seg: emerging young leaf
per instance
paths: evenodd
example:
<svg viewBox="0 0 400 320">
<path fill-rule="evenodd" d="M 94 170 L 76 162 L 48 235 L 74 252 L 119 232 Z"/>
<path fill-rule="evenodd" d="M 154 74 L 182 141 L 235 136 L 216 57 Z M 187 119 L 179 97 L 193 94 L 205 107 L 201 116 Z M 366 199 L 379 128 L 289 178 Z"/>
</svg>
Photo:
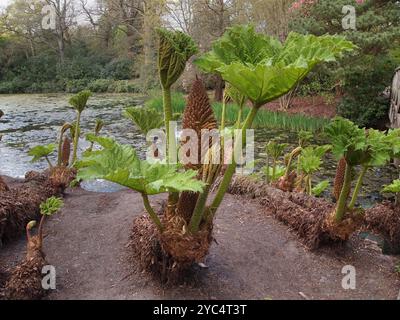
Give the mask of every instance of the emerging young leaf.
<svg viewBox="0 0 400 320">
<path fill-rule="evenodd" d="M 367 149 L 369 157 L 367 162 L 365 165 L 369 167 L 376 166 L 382 166 L 386 164 L 391 158 L 392 146 L 391 142 L 391 138 L 387 136 L 384 132 L 378 131 L 380 130 L 369 129 L 367 133 L 367 141 L 368 149 Z"/>
<path fill-rule="evenodd" d="M 157 111 L 153 109 L 149 108 L 129 107 L 124 110 L 123 115 L 127 118 L 131 120 L 141 131 L 145 135 L 151 130 L 160 128 L 163 126 L 164 122 L 163 116 Z"/>
<path fill-rule="evenodd" d="M 329 180 L 324 180 L 319 183 L 314 187 L 312 189 L 312 194 L 317 197 L 321 195 L 329 186 Z"/>
<path fill-rule="evenodd" d="M 103 179 L 116 183 L 145 194 L 150 195 L 168 192 L 178 192 L 185 191 L 202 192 L 204 183 L 195 179 L 197 172 L 192 170 L 180 172 L 176 165 L 166 164 L 160 162 L 150 163 L 144 160 L 140 160 L 137 155 L 135 149 L 128 145 L 121 145 L 110 138 L 100 137 L 89 134 L 86 139 L 97 143 L 104 148 L 98 151 L 94 151 L 84 156 L 82 160 L 77 163 L 78 173 L 77 178 L 82 180 Z"/>
<path fill-rule="evenodd" d="M 396 179 L 398 180 L 395 180 L 389 185 L 384 186 L 382 192 L 387 193 L 400 193 L 400 179 Z"/>
<path fill-rule="evenodd" d="M 272 140 L 272 141 L 269 142 L 266 147 L 266 151 L 269 156 L 276 160 L 283 155 L 283 153 L 288 144 L 284 143 L 277 143 L 277 142 Z"/>
<path fill-rule="evenodd" d="M 40 204 L 40 211 L 42 215 L 50 216 L 60 210 L 60 209 L 63 205 L 63 200 L 60 198 L 54 196 L 49 198 L 48 199 Z"/>
<path fill-rule="evenodd" d="M 160 28 L 157 31 L 159 38 L 159 49 L 158 64 L 161 83 L 164 89 L 169 89 L 178 79 L 184 71 L 186 63 L 192 55 L 197 52 L 197 47 L 193 40 L 187 35 L 179 31 L 171 31 Z"/>
<path fill-rule="evenodd" d="M 301 130 L 298 132 L 299 146 L 304 147 L 313 137 L 313 133 L 309 131 Z"/>
<path fill-rule="evenodd" d="M 333 155 L 338 159 L 344 157 L 349 165 L 354 166 L 365 162 L 368 156 L 366 152 L 368 144 L 365 129 L 362 129 L 349 120 L 339 117 L 335 117 L 325 131 L 333 147 L 332 150 Z"/>
<path fill-rule="evenodd" d="M 276 181 L 284 175 L 286 171 L 286 167 L 285 166 L 277 165 L 275 169 L 275 174 L 273 168 L 269 166 L 263 166 L 261 169 L 262 173 L 270 179 L 267 181 L 272 181 L 272 182 Z"/>
<path fill-rule="evenodd" d="M 33 147 L 33 148 L 29 150 L 28 155 L 33 157 L 31 161 L 32 162 L 36 162 L 40 160 L 40 159 L 44 157 L 48 157 L 50 154 L 54 152 L 56 148 L 56 144 L 52 143 L 47 145 L 41 146 L 41 145 Z"/>
<path fill-rule="evenodd" d="M 391 146 L 391 156 L 394 158 L 400 158 L 400 129 L 390 129 L 387 135 L 388 140 Z"/>
<path fill-rule="evenodd" d="M 92 94 L 91 91 L 87 90 L 85 90 L 78 93 L 70 98 L 69 102 L 76 111 L 80 113 L 86 108 L 87 102 L 89 98 Z"/>
</svg>

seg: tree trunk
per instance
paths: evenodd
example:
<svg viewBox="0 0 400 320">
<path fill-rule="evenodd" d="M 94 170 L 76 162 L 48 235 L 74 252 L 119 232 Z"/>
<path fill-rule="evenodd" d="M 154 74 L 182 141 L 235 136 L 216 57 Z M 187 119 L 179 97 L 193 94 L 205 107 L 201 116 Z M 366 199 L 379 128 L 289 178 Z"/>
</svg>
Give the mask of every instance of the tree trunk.
<svg viewBox="0 0 400 320">
<path fill-rule="evenodd" d="M 220 102 L 222 102 L 223 96 L 223 87 L 224 83 L 223 80 L 220 75 L 217 75 L 215 81 L 215 85 L 214 100 Z"/>
</svg>

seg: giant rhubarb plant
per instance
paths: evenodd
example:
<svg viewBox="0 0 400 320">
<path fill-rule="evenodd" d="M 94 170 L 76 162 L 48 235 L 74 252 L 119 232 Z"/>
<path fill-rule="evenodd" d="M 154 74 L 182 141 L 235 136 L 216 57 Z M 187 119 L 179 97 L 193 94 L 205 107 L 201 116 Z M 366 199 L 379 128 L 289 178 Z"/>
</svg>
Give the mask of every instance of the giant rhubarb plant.
<svg viewBox="0 0 400 320">
<path fill-rule="evenodd" d="M 228 82 L 250 100 L 252 104 L 251 110 L 241 127 L 244 136 L 245 130 L 251 127 L 258 111 L 263 105 L 280 97 L 292 90 L 317 64 L 324 62 L 331 62 L 342 56 L 344 52 L 352 51 L 356 47 L 350 42 L 341 37 L 327 35 L 323 36 L 305 35 L 290 33 L 285 43 L 281 43 L 275 39 L 255 32 L 254 26 L 238 26 L 229 29 L 221 39 L 215 42 L 211 51 L 197 61 L 197 65 L 208 72 L 214 71 L 220 74 L 224 80 Z M 234 158 L 226 170 L 210 209 L 213 215 L 216 212 L 227 190 L 236 167 L 236 162 Z M 236 138 L 235 149 L 240 147 L 242 141 Z"/>
<path fill-rule="evenodd" d="M 205 164 L 189 163 L 182 168 L 174 164 L 175 154 L 175 137 L 168 127 L 172 114 L 170 89 L 172 85 L 181 75 L 190 56 L 195 53 L 196 47 L 191 39 L 182 33 L 163 30 L 158 30 L 160 40 L 158 65 L 160 78 L 164 96 L 164 117 L 167 136 L 167 158 L 165 162 L 157 162 L 152 164 L 138 158 L 134 150 L 129 146 L 120 145 L 111 139 L 89 135 L 88 139 L 96 142 L 102 146 L 101 150 L 91 152 L 78 162 L 79 172 L 78 177 L 82 179 L 102 178 L 128 187 L 141 193 L 145 207 L 160 232 L 159 239 L 162 249 L 177 262 L 187 262 L 200 261 L 207 253 L 210 244 L 213 219 L 228 187 L 236 167 L 236 159 L 227 165 L 223 178 L 214 198 L 208 202 L 211 187 L 222 168 L 218 154 L 213 152 L 218 146 L 203 140 L 199 150 L 205 145 L 212 147 L 204 154 Z M 291 34 L 285 44 L 281 44 L 278 40 L 256 33 L 252 26 L 238 26 L 228 30 L 224 36 L 214 43 L 212 51 L 199 59 L 196 63 L 205 70 L 218 73 L 236 90 L 235 97 L 243 96 L 240 100 L 243 105 L 247 98 L 254 104 L 246 119 L 242 122 L 238 113 L 237 128 L 244 130 L 250 128 L 258 110 L 262 105 L 279 97 L 291 90 L 318 62 L 333 61 L 344 52 L 353 49 L 353 45 L 342 38 L 330 36 L 319 37 Z M 200 80 L 196 80 L 189 96 L 187 106 L 183 116 L 183 128 L 192 129 L 198 133 L 203 129 L 213 129 L 218 128 L 204 86 Z M 149 202 L 148 195 L 168 192 L 168 202 L 162 219 L 157 215 Z M 234 151 L 238 150 L 245 138 L 244 134 L 234 139 Z"/>
<path fill-rule="evenodd" d="M 335 189 L 340 188 L 340 194 L 337 189 L 334 193 L 338 195 L 336 208 L 333 217 L 335 222 L 339 223 L 344 219 L 346 212 L 354 209 L 359 192 L 362 185 L 363 179 L 368 169 L 386 164 L 390 159 L 391 145 L 388 136 L 381 132 L 376 130 L 360 128 L 349 120 L 337 116 L 326 129 L 326 132 L 331 141 L 333 147 L 332 151 L 335 157 L 339 159 L 337 174 L 335 181 Z M 355 171 L 359 167 L 361 168 L 359 172 L 357 181 L 349 204 L 347 202 L 351 191 L 352 183 Z"/>
<path fill-rule="evenodd" d="M 77 154 L 80 132 L 80 125 L 81 115 L 85 108 L 86 108 L 88 100 L 91 95 L 91 92 L 87 90 L 84 90 L 71 97 L 69 101 L 70 105 L 76 110 L 77 116 L 75 127 L 73 146 L 72 165 L 76 162 L 77 158 Z"/>
<path fill-rule="evenodd" d="M 97 143 L 103 148 L 98 151 L 94 151 L 85 155 L 82 160 L 77 162 L 77 166 L 79 170 L 77 178 L 82 180 L 99 179 L 104 179 L 122 185 L 138 192 L 142 195 L 145 208 L 153 221 L 162 232 L 163 228 L 162 223 L 149 202 L 148 195 L 153 195 L 162 193 L 188 191 L 199 192 L 203 190 L 204 183 L 193 178 L 198 174 L 194 170 L 178 171 L 177 165 L 162 163 L 158 161 L 151 163 L 145 160 L 140 160 L 136 153 L 135 149 L 127 145 L 123 145 L 119 144 L 110 138 L 96 136 L 92 134 L 88 134 L 86 139 Z"/>
<path fill-rule="evenodd" d="M 193 40 L 187 35 L 178 31 L 175 32 L 159 28 L 157 31 L 159 37 L 158 66 L 160 81 L 162 87 L 163 95 L 164 119 L 166 129 L 168 161 L 176 162 L 175 132 L 171 133 L 169 124 L 172 119 L 171 91 L 171 87 L 179 78 L 185 70 L 186 63 L 197 51 L 197 47 Z"/>
</svg>

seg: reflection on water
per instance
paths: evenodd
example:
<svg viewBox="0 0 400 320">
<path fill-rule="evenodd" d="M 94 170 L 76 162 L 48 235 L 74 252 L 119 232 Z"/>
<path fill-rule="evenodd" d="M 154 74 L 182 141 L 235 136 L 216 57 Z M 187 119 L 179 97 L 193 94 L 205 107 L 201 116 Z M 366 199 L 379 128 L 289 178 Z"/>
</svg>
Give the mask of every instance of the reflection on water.
<svg viewBox="0 0 400 320">
<path fill-rule="evenodd" d="M 50 95 L 0 95 L 0 108 L 5 114 L 0 121 L 0 132 L 3 136 L 0 146 L 0 174 L 16 177 L 23 177 L 26 171 L 33 170 L 41 170 L 47 167 L 45 161 L 35 163 L 31 163 L 27 152 L 31 147 L 41 144 L 54 143 L 57 139 L 60 127 L 66 122 L 72 122 L 75 118 L 75 112 L 68 104 L 69 95 L 63 94 L 52 94 Z M 140 155 L 144 153 L 144 138 L 136 128 L 128 120 L 121 116 L 122 109 L 129 105 L 138 105 L 142 103 L 143 98 L 133 95 L 98 94 L 90 98 L 87 109 L 83 112 L 81 121 L 82 132 L 86 133 L 93 130 L 96 118 L 101 118 L 106 123 L 101 134 L 112 136 L 122 143 L 129 143 L 137 149 Z M 105 182 L 100 182 L 83 183 L 84 187 L 90 190 L 107 191 L 114 191 L 116 187 Z M 82 138 L 80 144 L 80 152 L 88 147 L 88 143 Z M 55 162 L 55 155 L 50 159 Z"/>
<path fill-rule="evenodd" d="M 32 147 L 39 144 L 47 144 L 56 141 L 60 126 L 65 122 L 72 122 L 75 118 L 75 111 L 68 106 L 69 95 L 63 94 L 53 94 L 49 95 L 0 95 L 0 109 L 4 111 L 5 115 L 0 121 L 0 134 L 3 134 L 3 139 L 0 143 L 0 174 L 16 177 L 23 177 L 27 170 L 40 170 L 46 167 L 46 162 L 30 163 L 30 159 L 27 155 L 27 151 Z M 145 149 L 144 144 L 144 138 L 131 122 L 121 116 L 121 112 L 126 105 L 139 105 L 144 101 L 142 97 L 126 94 L 96 94 L 90 98 L 88 107 L 82 115 L 82 131 L 87 132 L 93 130 L 95 119 L 100 118 L 106 122 L 101 134 L 112 136 L 122 143 L 128 143 L 138 149 L 139 155 L 144 156 Z M 389 183 L 398 176 L 397 170 L 392 165 L 369 172 L 365 179 L 365 186 L 361 195 L 363 205 L 369 205 L 381 197 L 379 193 L 383 185 Z M 273 139 L 290 144 L 289 150 L 297 144 L 297 134 L 284 131 L 262 129 L 256 129 L 255 134 L 255 158 L 265 160 L 265 145 L 268 140 Z M 335 174 L 336 163 L 329 154 L 324 161 L 322 170 L 315 175 L 315 183 L 324 179 L 332 180 Z M 92 191 L 115 191 L 121 188 L 105 181 L 95 181 L 97 182 L 84 183 L 83 187 Z M 87 142 L 82 140 L 80 144 L 81 150 L 86 150 Z M 319 138 L 312 142 L 320 145 L 327 142 Z M 331 192 L 327 191 L 324 196 L 329 197 Z M 257 165 L 257 169 L 263 165 L 263 161 Z"/>
</svg>

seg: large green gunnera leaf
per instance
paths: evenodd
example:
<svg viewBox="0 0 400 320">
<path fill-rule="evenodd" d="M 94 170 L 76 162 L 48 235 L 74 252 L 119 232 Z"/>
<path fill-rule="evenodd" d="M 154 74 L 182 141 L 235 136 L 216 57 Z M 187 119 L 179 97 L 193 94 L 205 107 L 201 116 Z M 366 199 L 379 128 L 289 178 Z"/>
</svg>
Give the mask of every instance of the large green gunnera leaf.
<svg viewBox="0 0 400 320">
<path fill-rule="evenodd" d="M 150 130 L 155 129 L 161 128 L 163 126 L 164 122 L 163 116 L 157 111 L 153 109 L 149 108 L 129 107 L 124 110 L 123 115 L 127 118 L 131 120 L 134 124 L 138 126 L 142 133 L 146 135 Z"/>
<path fill-rule="evenodd" d="M 31 161 L 32 162 L 36 162 L 40 160 L 41 158 L 49 156 L 49 155 L 55 151 L 56 147 L 56 145 L 52 143 L 51 144 L 45 145 L 40 145 L 36 146 L 29 150 L 28 155 L 33 157 Z"/>
<path fill-rule="evenodd" d="M 277 39 L 256 33 L 252 26 L 236 26 L 228 30 L 221 39 L 214 43 L 211 51 L 196 60 L 196 64 L 206 72 L 219 72 L 223 78 L 251 100 L 254 105 L 260 106 L 278 98 L 292 90 L 318 63 L 334 61 L 346 52 L 353 50 L 357 47 L 342 37 L 327 35 L 323 36 L 303 35 L 291 32 L 283 45 Z"/>
<path fill-rule="evenodd" d="M 92 134 L 88 134 L 87 139 L 97 143 L 103 148 L 98 151 L 94 151 L 84 156 L 82 160 L 77 163 L 78 172 L 77 179 L 85 180 L 104 179 L 116 183 L 134 190 L 148 195 L 152 195 L 167 192 L 178 192 L 185 191 L 202 192 L 204 187 L 204 183 L 196 179 L 197 172 L 192 170 L 180 172 L 176 165 L 166 164 L 160 162 L 150 163 L 144 160 L 140 160 L 137 155 L 135 149 L 128 145 L 121 145 L 110 138 L 102 137 L 98 137 Z"/>
</svg>

